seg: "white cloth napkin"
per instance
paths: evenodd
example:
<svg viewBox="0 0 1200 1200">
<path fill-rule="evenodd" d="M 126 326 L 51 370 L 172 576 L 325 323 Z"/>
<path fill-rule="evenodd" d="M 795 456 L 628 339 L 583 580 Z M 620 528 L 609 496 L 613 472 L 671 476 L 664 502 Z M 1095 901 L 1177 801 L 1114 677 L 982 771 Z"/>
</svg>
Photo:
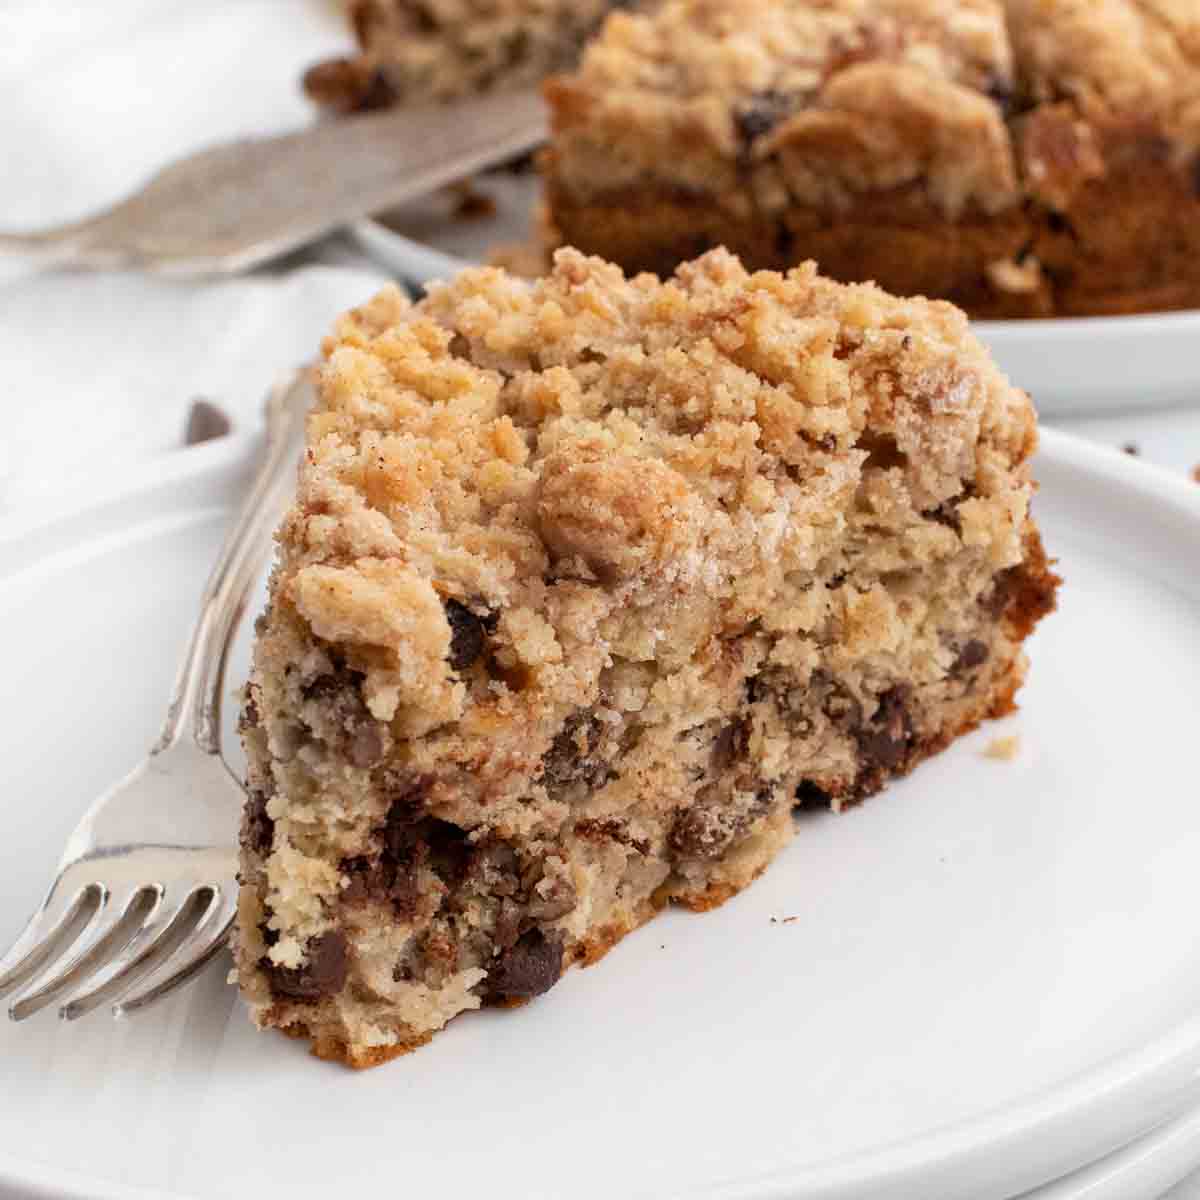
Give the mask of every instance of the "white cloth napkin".
<svg viewBox="0 0 1200 1200">
<path fill-rule="evenodd" d="M 336 314 L 368 297 L 387 276 L 336 239 L 278 268 L 235 280 L 207 283 L 170 282 L 132 275 L 39 272 L 26 262 L 0 260 L 0 361 L 3 365 L 0 434 L 0 512 L 45 496 L 90 475 L 179 448 L 191 399 L 204 394 L 218 401 L 243 429 L 257 424 L 263 393 L 278 373 L 312 358 Z M 63 0 L 5 0 L 0 9 L 0 228 L 38 227 L 80 217 L 118 199 L 163 164 L 200 145 L 243 135 L 268 134 L 302 126 L 313 118 L 298 81 L 305 67 L 350 42 L 337 3 L 306 0 Z"/>
<path fill-rule="evenodd" d="M 187 414 L 194 397 L 213 398 L 243 430 L 257 426 L 266 389 L 280 372 L 313 359 L 336 313 L 361 302 L 380 282 L 367 272 L 327 266 L 311 266 L 286 276 L 265 276 L 200 285 L 145 279 L 130 275 L 40 275 L 0 288 L 0 360 L 3 364 L 4 419 L 0 434 L 0 510 L 48 496 L 85 478 L 182 447 Z"/>
</svg>

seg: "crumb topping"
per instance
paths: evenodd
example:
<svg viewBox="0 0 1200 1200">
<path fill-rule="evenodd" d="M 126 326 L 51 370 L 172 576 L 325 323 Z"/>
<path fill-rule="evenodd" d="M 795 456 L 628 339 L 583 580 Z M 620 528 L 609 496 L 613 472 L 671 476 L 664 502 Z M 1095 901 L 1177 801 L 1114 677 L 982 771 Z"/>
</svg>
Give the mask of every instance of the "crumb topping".
<svg viewBox="0 0 1200 1200">
<path fill-rule="evenodd" d="M 725 205 L 767 215 L 799 202 L 837 213 L 862 193 L 919 185 L 951 220 L 970 210 L 993 215 L 1019 206 L 1024 163 L 1016 120 L 1033 105 L 1069 102 L 1069 117 L 1102 127 L 1138 125 L 1170 139 L 1176 166 L 1185 165 L 1200 144 L 1200 16 L 1191 0 L 965 0 L 671 0 L 655 12 L 613 15 L 574 75 L 553 81 L 549 91 L 555 116 L 555 179 L 578 196 L 638 188 L 643 177 L 669 179 L 680 191 L 719 195 Z"/>
</svg>

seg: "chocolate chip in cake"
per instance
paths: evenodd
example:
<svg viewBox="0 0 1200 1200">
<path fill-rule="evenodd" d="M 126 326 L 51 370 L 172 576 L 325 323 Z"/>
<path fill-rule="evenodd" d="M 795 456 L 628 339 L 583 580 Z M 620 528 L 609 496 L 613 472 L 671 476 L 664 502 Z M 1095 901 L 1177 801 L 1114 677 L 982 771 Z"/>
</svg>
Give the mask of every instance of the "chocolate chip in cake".
<svg viewBox="0 0 1200 1200">
<path fill-rule="evenodd" d="M 482 618 L 465 605 L 453 598 L 447 598 L 444 602 L 445 613 L 451 629 L 451 643 L 448 659 L 453 670 L 460 673 L 475 663 L 482 654 L 486 643 L 487 626 L 486 618 Z"/>
<path fill-rule="evenodd" d="M 965 643 L 951 667 L 950 672 L 951 676 L 958 676 L 977 668 L 987 661 L 990 653 L 989 648 L 986 643 L 978 639 L 971 639 Z"/>
<path fill-rule="evenodd" d="M 652 846 L 648 840 L 632 836 L 626 818 L 611 816 L 600 818 L 585 818 L 575 823 L 573 831 L 575 836 L 597 844 L 612 841 L 632 849 L 642 855 L 649 855 Z"/>
<path fill-rule="evenodd" d="M 560 791 L 576 783 L 582 783 L 590 790 L 602 785 L 610 777 L 610 768 L 606 757 L 601 755 L 600 750 L 604 729 L 597 717 L 589 710 L 580 710 L 567 719 L 542 761 L 542 783 L 550 791 Z"/>
<path fill-rule="evenodd" d="M 238 732 L 243 735 L 248 731 L 259 727 L 261 723 L 261 715 L 253 693 L 247 693 L 246 699 L 238 719 Z"/>
<path fill-rule="evenodd" d="M 899 684 L 880 695 L 877 710 L 870 723 L 860 728 L 856 735 L 864 769 L 868 771 L 881 770 L 892 771 L 902 766 L 910 750 L 913 737 L 913 727 L 907 704 L 911 690 L 907 685 Z"/>
<path fill-rule="evenodd" d="M 264 959 L 263 968 L 274 994 L 278 997 L 309 1003 L 340 993 L 346 981 L 348 970 L 347 940 L 344 932 L 335 930 L 321 935 L 308 943 L 306 961 L 302 966 L 294 968 L 283 967 Z"/>
<path fill-rule="evenodd" d="M 1012 82 L 1009 78 L 994 73 L 988 80 L 984 89 L 985 93 L 998 107 L 1002 116 L 1006 119 L 1013 113 L 1015 106 L 1015 90 Z"/>
<path fill-rule="evenodd" d="M 735 128 L 743 144 L 743 152 L 748 153 L 753 142 L 769 133 L 794 110 L 796 101 L 792 95 L 773 90 L 764 90 L 754 94 L 747 106 L 734 112 L 733 117 Z"/>
<path fill-rule="evenodd" d="M 1007 568 L 994 575 L 992 586 L 980 596 L 979 602 L 990 618 L 995 619 L 1002 615 L 1009 605 L 1018 586 L 1018 581 L 1016 576 L 1017 568 Z"/>
<path fill-rule="evenodd" d="M 429 818 L 420 826 L 419 833 L 426 844 L 428 863 L 443 882 L 451 886 L 458 885 L 467 874 L 474 851 L 467 831 L 451 823 L 435 818 Z"/>
<path fill-rule="evenodd" d="M 797 788 L 795 794 L 795 809 L 802 811 L 827 811 L 831 806 L 831 798 L 829 794 L 810 780 L 803 780 Z"/>
<path fill-rule="evenodd" d="M 526 933 L 513 945 L 502 953 L 491 968 L 483 985 L 488 996 L 498 998 L 531 998 L 547 992 L 558 980 L 562 972 L 563 954 L 563 942 L 560 934 L 547 935 L 540 930 L 534 929 Z"/>
<path fill-rule="evenodd" d="M 694 803 L 678 812 L 668 835 L 668 843 L 680 857 L 707 860 L 720 859 L 746 832 L 770 805 L 772 797 L 771 789 L 764 787 L 746 794 L 746 800 L 740 803 L 732 802 L 728 795 L 712 794 L 706 800 L 703 794 Z M 740 789 L 733 796 L 743 795 Z"/>
<path fill-rule="evenodd" d="M 924 519 L 943 526 L 952 530 L 956 533 L 961 534 L 961 516 L 958 505 L 963 497 L 959 496 L 946 501 L 934 508 L 925 511 L 921 514 Z"/>
</svg>

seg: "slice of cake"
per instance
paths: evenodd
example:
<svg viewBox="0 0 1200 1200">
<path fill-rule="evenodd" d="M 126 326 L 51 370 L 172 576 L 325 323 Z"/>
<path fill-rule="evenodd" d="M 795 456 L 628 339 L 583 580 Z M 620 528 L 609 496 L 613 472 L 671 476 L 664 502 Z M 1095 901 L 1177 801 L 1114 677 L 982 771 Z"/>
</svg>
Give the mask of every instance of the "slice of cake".
<svg viewBox="0 0 1200 1200">
<path fill-rule="evenodd" d="M 1020 644 L 1054 603 L 1055 584 L 1029 513 L 1036 417 L 1028 397 L 1008 384 L 953 307 L 823 280 L 810 263 L 788 274 L 748 274 L 731 254 L 716 250 L 661 282 L 564 249 L 549 276 L 533 283 L 480 267 L 411 305 L 394 287 L 343 319 L 327 344 L 296 504 L 282 528 L 269 608 L 260 623 L 243 724 L 250 769 L 236 954 L 240 984 L 258 1023 L 310 1038 L 317 1054 L 367 1066 L 419 1045 L 462 1010 L 529 999 L 549 989 L 570 963 L 590 963 L 669 901 L 703 911 L 747 886 L 791 838 L 796 805 L 845 805 L 870 794 L 987 717 L 1009 712 L 1026 667 Z"/>
<path fill-rule="evenodd" d="M 586 52 L 578 69 L 548 86 L 555 135 L 544 162 L 549 238 L 607 257 L 627 269 L 664 273 L 714 245 L 728 246 L 750 267 L 784 269 L 812 257 L 826 274 L 845 281 L 873 280 L 892 291 L 948 298 L 978 316 L 1011 317 L 1108 313 L 1200 306 L 1200 4 L 1189 0 L 672 0 L 647 15 L 616 14 Z"/>
</svg>

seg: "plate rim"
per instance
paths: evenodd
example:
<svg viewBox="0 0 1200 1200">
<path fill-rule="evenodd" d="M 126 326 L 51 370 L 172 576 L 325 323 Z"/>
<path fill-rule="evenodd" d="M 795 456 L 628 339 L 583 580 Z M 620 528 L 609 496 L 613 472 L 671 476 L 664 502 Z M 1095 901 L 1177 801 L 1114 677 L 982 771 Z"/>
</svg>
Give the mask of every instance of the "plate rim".
<svg viewBox="0 0 1200 1200">
<path fill-rule="evenodd" d="M 948 1125 L 935 1127 L 912 1138 L 806 1166 L 788 1166 L 717 1180 L 702 1194 L 732 1200 L 779 1200 L 799 1194 L 807 1198 L 884 1195 L 902 1183 L 911 1187 L 979 1172 L 996 1155 L 1013 1161 L 1032 1148 L 1052 1146 L 1057 1163 L 1074 1156 L 1059 1172 L 1079 1169 L 1142 1136 L 1200 1101 L 1200 1017 L 1200 1013 L 1161 1031 L 1151 1040 L 1094 1063 L 1044 1088 Z M 51 540 L 44 555 L 0 574 L 0 579 L 16 577 L 59 555 L 65 546 L 82 546 L 97 536 L 86 524 L 100 506 L 135 524 L 137 504 L 186 480 L 215 484 L 244 472 L 258 444 L 258 434 L 247 434 L 173 454 L 108 479 L 87 481 L 51 509 L 22 509 L 0 516 L 0 545 L 18 546 L 28 539 L 42 539 L 48 526 L 66 527 L 68 538 Z M 1200 487 L 1172 472 L 1071 434 L 1043 427 L 1034 472 L 1039 461 L 1077 477 L 1111 485 L 1143 503 L 1164 506 L 1200 532 Z M 71 1169 L 24 1160 L 0 1148 L 0 1193 L 56 1200 L 181 1200 L 185 1194 L 91 1178 Z M 1025 1187 L 1045 1185 L 1059 1176 L 1045 1176 Z M 68 537 L 75 522 L 84 522 L 75 539 Z M 1100 1128 L 1105 1129 L 1103 1145 L 1096 1140 Z"/>
</svg>

